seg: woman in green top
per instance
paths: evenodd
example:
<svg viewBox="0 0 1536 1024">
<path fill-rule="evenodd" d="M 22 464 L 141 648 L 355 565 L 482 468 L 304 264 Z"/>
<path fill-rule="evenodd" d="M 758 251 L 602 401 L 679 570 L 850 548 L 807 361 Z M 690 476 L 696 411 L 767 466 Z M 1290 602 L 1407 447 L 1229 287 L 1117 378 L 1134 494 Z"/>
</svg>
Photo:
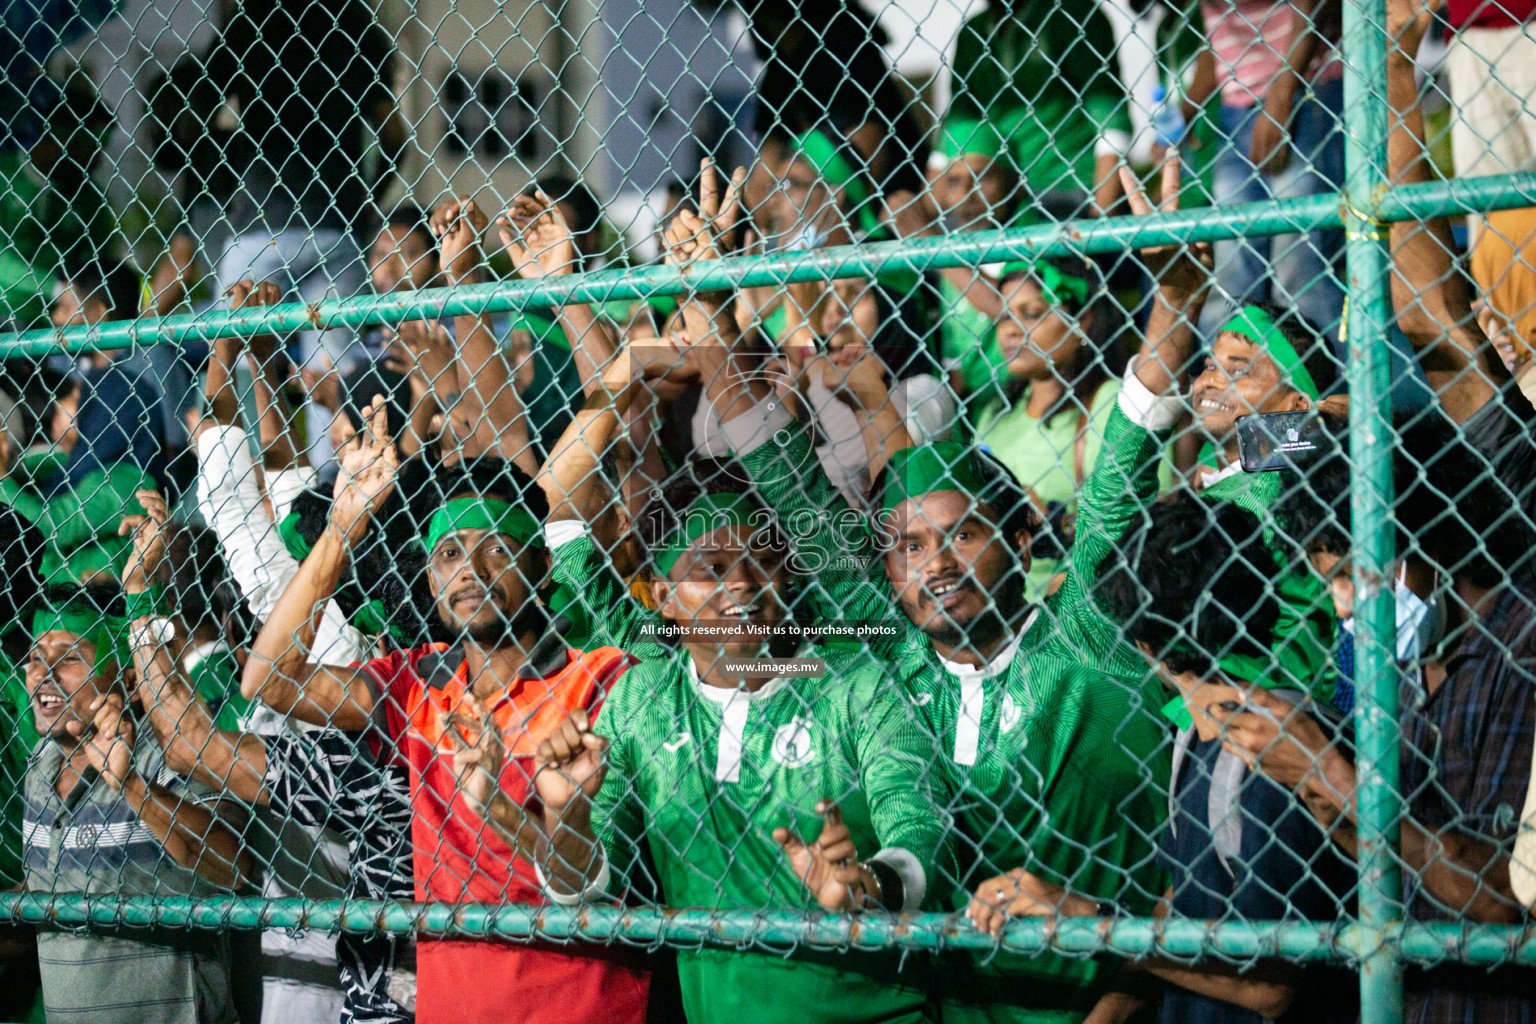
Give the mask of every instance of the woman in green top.
<svg viewBox="0 0 1536 1024">
<path fill-rule="evenodd" d="M 1118 372 L 1128 359 L 1126 312 L 1106 290 L 1095 266 L 1082 258 L 1060 258 L 1029 263 L 1012 263 L 1005 267 L 1001 285 L 1008 304 L 991 345 L 975 351 L 965 372 L 979 381 L 969 398 L 978 443 L 988 447 L 1030 491 L 1058 537 L 1063 518 L 1073 513 L 1077 492 L 1098 458 L 1105 424 L 1119 390 Z M 1047 548 L 1039 544 L 1028 578 L 1027 599 L 1041 600 L 1059 567 L 1065 542 Z"/>
</svg>

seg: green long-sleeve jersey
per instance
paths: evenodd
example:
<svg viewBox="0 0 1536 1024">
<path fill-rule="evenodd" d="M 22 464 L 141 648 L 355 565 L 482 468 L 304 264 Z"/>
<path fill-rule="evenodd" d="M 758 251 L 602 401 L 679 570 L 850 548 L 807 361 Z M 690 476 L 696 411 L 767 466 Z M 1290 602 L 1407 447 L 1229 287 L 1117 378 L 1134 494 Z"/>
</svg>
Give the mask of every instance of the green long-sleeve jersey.
<svg viewBox="0 0 1536 1024">
<path fill-rule="evenodd" d="M 595 730 L 610 739 L 608 774 L 595 801 L 594 822 L 618 886 L 632 889 L 643 873 L 640 846 L 648 852 L 660 898 L 669 906 L 717 909 L 817 909 L 771 833 L 781 826 L 812 842 L 824 826 L 817 802 L 836 800 L 862 860 L 881 859 L 901 875 L 907 910 L 933 903 L 948 877 L 944 796 L 934 790 L 946 782 L 918 709 L 880 665 L 866 656 L 808 648 L 801 655 L 827 658 L 826 676 L 773 679 L 755 693 L 701 685 L 686 651 L 642 663 L 622 676 L 603 706 Z M 916 960 L 903 972 L 899 953 L 818 955 L 796 950 L 794 975 L 786 977 L 782 958 L 752 953 L 681 953 L 678 967 L 690 1022 L 875 1021 L 926 1019 L 927 977 Z"/>
<path fill-rule="evenodd" d="M 1163 884 L 1152 846 L 1166 812 L 1167 756 L 1146 665 L 1089 598 L 1092 581 L 1141 506 L 1155 495 L 1162 439 L 1136 432 L 1118 407 L 1110 418 L 1101 457 L 1079 500 L 1079 521 L 1066 584 L 1022 626 L 1019 639 L 981 669 L 946 662 L 910 623 L 898 642 L 883 646 L 906 690 L 913 693 L 952 777 L 960 872 L 951 898 L 957 907 L 985 879 L 1022 866 L 1049 880 L 1143 913 L 1149 911 Z M 739 454 L 767 501 L 789 525 L 787 532 L 826 569 L 813 584 L 848 618 L 906 621 L 892 600 L 867 521 L 850 512 L 814 458 L 805 458 L 810 443 L 803 428 L 792 428 L 772 442 Z M 1053 1020 L 1080 1017 L 1098 996 L 1101 965 L 1090 959 L 998 957 L 981 962 L 958 960 L 938 972 L 946 1019 Z"/>
</svg>

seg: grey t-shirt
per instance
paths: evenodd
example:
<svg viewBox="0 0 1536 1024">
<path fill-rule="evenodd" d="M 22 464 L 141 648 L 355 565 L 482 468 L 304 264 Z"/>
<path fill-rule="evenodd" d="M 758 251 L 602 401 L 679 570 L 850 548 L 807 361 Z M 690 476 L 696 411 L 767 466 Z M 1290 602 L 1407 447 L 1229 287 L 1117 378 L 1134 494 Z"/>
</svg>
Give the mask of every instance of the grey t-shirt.
<svg viewBox="0 0 1536 1024">
<path fill-rule="evenodd" d="M 207 931 L 124 927 L 108 930 L 43 929 L 38 936 L 38 958 L 48 1021 L 157 1022 L 168 1024 L 225 1024 L 237 1019 L 231 996 L 229 948 L 226 935 Z M 115 894 L 126 896 L 203 897 L 225 892 L 174 860 L 118 793 L 99 778 L 78 784 L 67 800 L 58 797 L 55 787 L 66 753 L 51 739 L 40 745 L 29 764 L 24 781 L 23 850 L 26 885 L 28 892 Z M 139 730 L 134 753 L 134 769 L 144 778 L 189 801 L 207 803 L 237 830 L 244 823 L 242 807 L 170 772 L 148 726 Z"/>
</svg>

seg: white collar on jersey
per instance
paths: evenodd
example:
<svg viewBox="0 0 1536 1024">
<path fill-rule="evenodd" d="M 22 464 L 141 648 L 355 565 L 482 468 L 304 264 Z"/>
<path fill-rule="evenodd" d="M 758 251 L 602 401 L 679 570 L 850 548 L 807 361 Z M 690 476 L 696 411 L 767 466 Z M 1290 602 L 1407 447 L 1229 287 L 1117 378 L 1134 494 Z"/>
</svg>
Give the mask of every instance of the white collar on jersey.
<svg viewBox="0 0 1536 1024">
<path fill-rule="evenodd" d="M 1201 476 L 1202 488 L 1208 488 L 1223 480 L 1244 472 L 1241 462 L 1237 461 L 1229 464 L 1218 471 L 1203 467 L 1200 471 Z"/>
<path fill-rule="evenodd" d="M 1037 605 L 1030 612 L 1015 638 L 996 656 L 983 666 L 978 666 L 951 661 L 940 657 L 939 661 L 944 670 L 950 674 L 964 678 L 970 677 L 991 678 L 1004 673 L 1017 654 L 1023 639 L 1037 619 L 1041 610 Z"/>
<path fill-rule="evenodd" d="M 686 664 L 688 675 L 696 691 L 704 698 L 723 705 L 736 700 L 754 701 L 767 699 L 785 687 L 796 676 L 784 676 L 772 677 L 762 686 L 754 691 L 743 688 L 731 689 L 703 684 L 699 676 L 694 660 L 688 653 L 684 652 L 683 656 Z"/>
</svg>

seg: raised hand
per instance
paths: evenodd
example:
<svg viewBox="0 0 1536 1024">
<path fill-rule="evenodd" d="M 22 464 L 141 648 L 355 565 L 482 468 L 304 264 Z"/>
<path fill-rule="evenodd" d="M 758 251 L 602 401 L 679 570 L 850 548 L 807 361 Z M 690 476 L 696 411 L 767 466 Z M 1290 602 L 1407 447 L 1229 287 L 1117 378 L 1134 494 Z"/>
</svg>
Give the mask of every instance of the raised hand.
<svg viewBox="0 0 1536 1024">
<path fill-rule="evenodd" d="M 195 242 L 187 235 L 177 234 L 171 239 L 166 252 L 156 264 L 151 274 L 150 289 L 156 315 L 169 316 L 186 298 L 193 288 L 197 275 Z"/>
<path fill-rule="evenodd" d="M 885 218 L 900 237 L 906 238 L 927 236 L 941 234 L 941 221 L 940 213 L 931 191 L 915 192 L 908 190 L 893 192 L 886 200 Z"/>
<path fill-rule="evenodd" d="M 251 307 L 263 307 L 279 304 L 282 300 L 281 290 L 277 284 L 267 281 L 256 283 L 249 279 L 244 279 L 230 286 L 226 291 L 231 311 Z"/>
<path fill-rule="evenodd" d="M 318 368 L 307 366 L 298 369 L 299 386 L 310 401 L 333 413 L 340 409 L 340 378 L 328 356 L 321 354 L 320 359 L 322 365 Z"/>
<path fill-rule="evenodd" d="M 720 194 L 719 181 L 711 159 L 705 158 L 700 161 L 700 189 L 699 214 L 708 221 L 712 232 L 722 250 L 728 252 L 734 249 L 736 227 L 741 211 L 741 193 L 749 171 L 744 167 L 737 167 L 733 172 L 722 199 Z"/>
<path fill-rule="evenodd" d="M 594 797 L 602 785 L 607 769 L 605 755 L 609 740 L 592 732 L 590 719 L 586 711 L 579 709 L 570 714 L 538 747 L 535 754 L 535 789 L 544 807 L 547 819 L 557 819 L 566 811 Z"/>
<path fill-rule="evenodd" d="M 1389 39 L 1388 52 L 1390 59 L 1398 51 L 1409 60 L 1414 59 L 1434 17 L 1443 6 L 1444 0 L 1387 0 L 1386 27 Z"/>
<path fill-rule="evenodd" d="M 248 278 L 231 286 L 226 292 L 231 310 L 265 307 L 280 304 L 283 299 L 281 288 L 275 283 L 270 281 L 254 282 Z M 252 337 L 245 343 L 247 359 L 256 375 L 260 377 L 278 349 L 278 338 L 274 335 L 266 334 Z M 229 352 L 239 351 L 240 339 L 231 339 L 234 343 Z"/>
<path fill-rule="evenodd" d="M 815 842 L 808 844 L 787 828 L 774 829 L 773 837 L 783 850 L 791 866 L 811 894 L 824 909 L 831 911 L 853 911 L 863 907 L 872 888 L 870 875 L 858 862 L 856 849 L 849 830 L 842 820 L 840 810 L 835 802 L 823 799 L 816 807 L 824 819 L 822 832 Z"/>
<path fill-rule="evenodd" d="M 1156 247 L 1140 250 L 1141 257 L 1159 286 L 1173 288 L 1190 294 L 1208 286 L 1214 262 L 1210 245 L 1206 242 Z M 1118 172 L 1128 202 L 1134 215 L 1144 216 L 1159 212 L 1174 212 L 1180 209 L 1181 176 L 1182 171 L 1178 152 L 1170 151 L 1162 166 L 1160 205 L 1154 205 L 1147 196 L 1140 180 L 1126 166 L 1121 166 Z"/>
<path fill-rule="evenodd" d="M 118 536 L 132 535 L 132 549 L 124 571 L 123 580 L 125 592 L 140 593 L 146 590 L 157 574 L 166 550 L 166 526 L 169 518 L 168 507 L 164 497 L 156 490 L 140 490 L 134 495 L 147 514 L 125 516 L 119 525 Z"/>
<path fill-rule="evenodd" d="M 535 190 L 534 196 L 520 195 L 513 200 L 507 212 L 496 220 L 499 237 L 520 277 L 531 280 L 574 273 L 578 258 L 573 233 L 561 214 L 557 203 L 541 190 Z"/>
<path fill-rule="evenodd" d="M 490 221 L 474 201 L 466 196 L 441 202 L 429 217 L 429 229 L 439 240 L 441 267 L 449 284 L 469 283 L 477 279 L 479 267 L 482 261 L 480 239 Z"/>
<path fill-rule="evenodd" d="M 88 762 L 114 790 L 122 790 L 133 770 L 133 751 L 136 735 L 132 720 L 124 712 L 123 698 L 116 693 L 97 698 L 92 704 L 94 719 L 88 724 L 79 721 L 67 723 L 66 729 L 83 743 Z"/>
<path fill-rule="evenodd" d="M 383 396 L 376 395 L 363 412 L 364 426 L 342 448 L 339 454 L 340 471 L 336 480 L 330 518 L 332 525 L 353 541 L 361 530 L 365 530 L 370 517 L 379 509 L 395 485 L 398 466 L 397 451 L 389 431 Z"/>
<path fill-rule="evenodd" d="M 734 225 L 740 210 L 740 189 L 746 177 L 746 168 L 736 168 L 721 200 L 718 181 L 712 162 L 707 158 L 701 161 L 700 195 L 698 211 L 681 210 L 663 234 L 667 263 L 683 268 L 699 260 L 718 259 L 726 247 L 721 241 L 734 233 Z"/>
</svg>

